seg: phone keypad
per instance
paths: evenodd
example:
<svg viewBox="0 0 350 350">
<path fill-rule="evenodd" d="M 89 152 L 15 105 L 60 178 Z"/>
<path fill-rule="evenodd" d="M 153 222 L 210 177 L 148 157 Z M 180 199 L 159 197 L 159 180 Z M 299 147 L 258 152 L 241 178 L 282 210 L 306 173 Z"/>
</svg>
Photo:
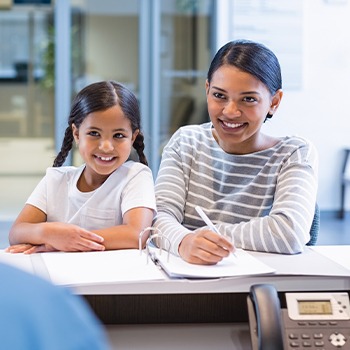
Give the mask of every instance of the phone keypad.
<svg viewBox="0 0 350 350">
<path fill-rule="evenodd" d="M 308 350 L 327 350 L 331 349 L 336 350 L 350 350 L 350 321 L 338 320 L 322 320 L 318 321 L 312 320 L 313 321 L 303 320 L 301 321 L 291 320 L 283 309 L 283 318 L 286 335 L 285 341 L 286 349 L 291 350 L 307 349 Z"/>
<path fill-rule="evenodd" d="M 350 349 L 350 341 L 349 337 L 345 335 L 340 332 L 334 332 L 327 335 L 319 332 L 313 333 L 312 332 L 308 333 L 303 332 L 299 333 L 294 332 L 288 333 L 288 340 L 289 348 L 294 349 L 326 349 L 326 344 L 331 345 L 331 348 L 342 348 L 346 346 L 344 349 Z"/>
</svg>

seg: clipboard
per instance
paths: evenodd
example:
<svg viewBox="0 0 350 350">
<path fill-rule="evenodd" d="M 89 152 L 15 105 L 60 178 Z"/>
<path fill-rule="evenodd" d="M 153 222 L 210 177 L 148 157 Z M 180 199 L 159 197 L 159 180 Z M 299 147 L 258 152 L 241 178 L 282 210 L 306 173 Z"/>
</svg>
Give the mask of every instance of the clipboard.
<svg viewBox="0 0 350 350">
<path fill-rule="evenodd" d="M 156 228 L 148 227 L 139 234 L 139 248 L 102 251 L 78 252 L 48 252 L 38 253 L 33 256 L 21 254 L 11 254 L 0 250 L 0 260 L 24 269 L 28 269 L 58 285 L 74 287 L 110 285 L 151 281 L 166 281 L 170 279 L 214 279 L 226 277 L 234 277 L 273 274 L 275 270 L 247 252 L 242 250 L 235 251 L 238 258 L 232 256 L 225 258 L 217 264 L 209 266 L 190 264 L 186 262 L 181 258 L 170 253 L 171 242 Z M 142 247 L 142 238 L 145 233 L 149 234 L 145 247 Z M 167 249 L 157 248 L 156 239 L 163 244 Z"/>
<path fill-rule="evenodd" d="M 147 240 L 145 249 L 147 257 L 147 264 L 150 260 L 160 268 L 171 278 L 211 279 L 216 278 L 250 276 L 274 274 L 277 271 L 251 255 L 247 252 L 241 249 L 237 249 L 234 256 L 231 254 L 215 265 L 205 265 L 191 264 L 185 261 L 181 257 L 170 254 L 171 243 L 167 237 L 163 236 L 159 229 L 153 228 L 147 228 L 140 234 L 139 249 L 142 254 L 141 242 L 143 234 L 147 231 L 155 231 L 155 233 L 151 233 Z M 161 247 L 167 247 L 167 252 Z M 157 244 L 153 240 L 158 240 Z"/>
</svg>

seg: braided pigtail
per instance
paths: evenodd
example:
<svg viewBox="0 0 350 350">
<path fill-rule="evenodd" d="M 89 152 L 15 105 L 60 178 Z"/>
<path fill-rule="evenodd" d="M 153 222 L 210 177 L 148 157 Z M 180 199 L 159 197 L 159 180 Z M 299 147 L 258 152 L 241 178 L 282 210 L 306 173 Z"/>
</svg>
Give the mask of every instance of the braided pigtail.
<svg viewBox="0 0 350 350">
<path fill-rule="evenodd" d="M 70 150 L 72 149 L 73 143 L 74 138 L 73 137 L 72 129 L 70 126 L 66 128 L 64 139 L 62 143 L 61 150 L 56 157 L 53 163 L 53 167 L 60 167 L 65 161 L 68 155 Z"/>
<path fill-rule="evenodd" d="M 140 162 L 148 166 L 148 162 L 146 157 L 144 153 L 144 147 L 145 149 L 144 141 L 144 137 L 142 133 L 140 132 L 139 132 L 133 144 L 133 146 L 137 153 L 139 158 Z"/>
</svg>

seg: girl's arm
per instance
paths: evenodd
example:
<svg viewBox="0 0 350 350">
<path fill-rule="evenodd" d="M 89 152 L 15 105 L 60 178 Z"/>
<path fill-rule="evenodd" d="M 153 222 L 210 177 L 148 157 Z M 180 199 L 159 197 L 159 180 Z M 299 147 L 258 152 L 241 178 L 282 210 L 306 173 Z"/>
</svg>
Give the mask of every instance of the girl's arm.
<svg viewBox="0 0 350 350">
<path fill-rule="evenodd" d="M 81 228 L 75 225 L 57 222 L 46 222 L 46 214 L 39 209 L 27 203 L 15 221 L 10 230 L 9 237 L 9 241 L 11 245 L 7 250 L 11 252 L 18 252 L 25 251 L 30 252 L 51 250 L 70 251 L 79 251 L 104 250 L 103 238 L 97 234 Z M 28 244 L 36 246 L 42 246 L 40 250 L 36 249 L 28 250 Z"/>
<path fill-rule="evenodd" d="M 146 208 L 135 208 L 126 212 L 123 219 L 123 225 L 92 231 L 85 230 L 75 225 L 56 222 L 46 222 L 46 215 L 42 211 L 35 207 L 30 205 L 26 205 L 14 223 L 10 231 L 9 238 L 11 246 L 6 250 L 14 253 L 22 252 L 31 253 L 51 250 L 70 251 L 88 251 L 93 250 L 138 248 L 139 244 L 139 235 L 142 230 L 152 225 L 152 222 L 154 214 L 152 209 Z M 146 233 L 142 238 L 142 246 L 144 246 L 148 236 Z"/>
<path fill-rule="evenodd" d="M 106 250 L 119 249 L 130 249 L 135 248 L 136 250 L 139 246 L 139 233 L 146 228 L 151 226 L 154 215 L 154 211 L 152 209 L 144 207 L 139 207 L 128 210 L 124 215 L 123 218 L 123 224 L 113 227 L 92 231 L 104 238 L 104 245 Z M 148 235 L 145 233 L 142 238 L 142 248 L 145 245 Z"/>
</svg>

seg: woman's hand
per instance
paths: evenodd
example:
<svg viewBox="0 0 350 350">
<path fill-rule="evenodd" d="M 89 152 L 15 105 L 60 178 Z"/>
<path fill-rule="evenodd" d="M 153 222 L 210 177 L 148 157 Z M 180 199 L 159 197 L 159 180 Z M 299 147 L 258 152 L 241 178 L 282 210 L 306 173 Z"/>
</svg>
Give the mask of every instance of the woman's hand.
<svg viewBox="0 0 350 350">
<path fill-rule="evenodd" d="M 179 253 L 182 258 L 189 263 L 207 265 L 212 265 L 217 263 L 234 251 L 234 245 L 230 242 L 224 237 L 210 230 L 199 229 L 185 236 L 181 243 L 179 247 Z"/>
</svg>

